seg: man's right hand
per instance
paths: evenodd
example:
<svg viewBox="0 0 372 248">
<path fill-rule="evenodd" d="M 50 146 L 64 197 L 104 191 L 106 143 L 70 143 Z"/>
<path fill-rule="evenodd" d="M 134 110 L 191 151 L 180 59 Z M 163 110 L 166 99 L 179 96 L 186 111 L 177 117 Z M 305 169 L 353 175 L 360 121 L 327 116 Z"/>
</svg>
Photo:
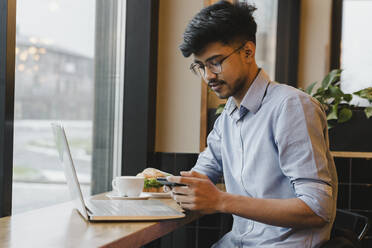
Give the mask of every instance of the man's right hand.
<svg viewBox="0 0 372 248">
<path fill-rule="evenodd" d="M 171 182 L 180 183 L 187 185 L 183 187 L 175 187 L 172 189 L 173 197 L 184 209 L 199 211 L 205 214 L 209 214 L 214 213 L 219 211 L 219 208 L 222 204 L 224 192 L 220 191 L 212 182 L 206 175 L 199 173 L 195 171 L 182 171 L 180 176 L 170 176 L 166 179 Z"/>
</svg>

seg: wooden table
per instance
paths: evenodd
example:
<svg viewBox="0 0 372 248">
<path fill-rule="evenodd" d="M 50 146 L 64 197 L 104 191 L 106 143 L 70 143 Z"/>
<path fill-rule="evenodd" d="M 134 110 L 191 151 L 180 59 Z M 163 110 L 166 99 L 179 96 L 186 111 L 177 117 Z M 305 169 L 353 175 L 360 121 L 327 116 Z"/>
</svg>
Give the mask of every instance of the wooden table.
<svg viewBox="0 0 372 248">
<path fill-rule="evenodd" d="M 109 222 L 91 223 L 82 218 L 71 202 L 68 202 L 50 207 L 40 209 L 8 217 L 0 218 L 0 247 L 4 248 L 17 247 L 46 247 L 50 248 L 67 247 L 119 247 L 123 248 L 128 247 L 133 248 L 142 246 L 200 217 L 196 212 L 187 213 L 185 218 L 176 220 L 172 220 L 153 222 Z M 179 209 L 177 203 L 171 199 L 159 199 L 172 207 Z M 94 197 L 102 197 L 102 195 Z"/>
<path fill-rule="evenodd" d="M 372 159 L 372 152 L 356 152 L 338 151 L 331 151 L 331 153 L 333 157 L 348 158 L 359 158 Z"/>
</svg>

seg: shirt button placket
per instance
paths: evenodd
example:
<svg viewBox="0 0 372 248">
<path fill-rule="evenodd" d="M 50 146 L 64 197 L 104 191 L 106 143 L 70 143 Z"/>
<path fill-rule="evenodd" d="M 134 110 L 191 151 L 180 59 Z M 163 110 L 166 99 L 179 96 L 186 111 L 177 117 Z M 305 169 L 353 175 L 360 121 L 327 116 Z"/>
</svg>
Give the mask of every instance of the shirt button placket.
<svg viewBox="0 0 372 248">
<path fill-rule="evenodd" d="M 244 187 L 243 185 L 242 176 L 244 161 L 244 152 L 243 147 L 242 130 L 242 119 L 241 119 L 237 121 L 238 132 L 239 136 L 238 135 L 239 141 L 239 152 L 240 168 L 241 175 L 240 180 L 240 185 Z"/>
</svg>

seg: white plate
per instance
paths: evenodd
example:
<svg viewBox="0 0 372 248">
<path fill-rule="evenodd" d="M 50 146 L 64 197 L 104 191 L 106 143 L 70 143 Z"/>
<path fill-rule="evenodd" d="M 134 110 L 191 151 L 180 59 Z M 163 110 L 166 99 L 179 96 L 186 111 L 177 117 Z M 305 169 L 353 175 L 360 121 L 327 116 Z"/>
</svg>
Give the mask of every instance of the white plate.
<svg viewBox="0 0 372 248">
<path fill-rule="evenodd" d="M 171 198 L 171 192 L 160 192 L 162 193 L 156 192 L 141 192 L 149 195 L 151 196 L 149 197 L 156 198 Z"/>
<path fill-rule="evenodd" d="M 142 200 L 147 199 L 151 197 L 147 192 L 142 192 L 139 196 L 135 197 L 131 197 L 123 196 L 118 195 L 117 192 L 113 191 L 114 192 L 110 192 L 106 194 L 106 196 L 112 199 L 116 199 L 131 200 L 135 200 L 137 199 Z"/>
</svg>

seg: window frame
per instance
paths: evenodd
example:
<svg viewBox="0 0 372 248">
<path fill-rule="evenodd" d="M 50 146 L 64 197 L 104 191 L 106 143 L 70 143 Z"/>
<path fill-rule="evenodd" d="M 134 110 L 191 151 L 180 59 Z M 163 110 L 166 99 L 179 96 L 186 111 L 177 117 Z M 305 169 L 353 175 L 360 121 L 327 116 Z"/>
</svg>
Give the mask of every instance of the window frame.
<svg viewBox="0 0 372 248">
<path fill-rule="evenodd" d="M 15 69 L 15 46 L 16 24 L 16 0 L 0 0 L 0 82 L 0 217 L 8 216 L 11 215 L 12 199 L 12 181 L 13 159 L 13 138 L 14 116 L 14 91 Z"/>
<path fill-rule="evenodd" d="M 121 56 L 123 56 L 122 46 L 122 42 L 125 38 L 123 31 L 123 25 L 117 22 L 122 18 L 123 6 L 127 1 L 113 1 L 96 1 L 95 50 L 95 64 L 94 97 L 93 138 L 92 169 L 91 174 L 92 176 L 91 193 L 96 194 L 111 190 L 111 183 L 114 175 L 118 175 L 115 167 L 121 166 L 121 160 L 117 161 L 118 154 L 118 147 L 121 143 L 121 139 L 118 135 L 122 119 L 116 108 L 120 108 L 119 103 L 123 93 L 122 88 L 123 81 L 121 63 Z M 114 72 L 115 75 L 107 75 L 108 72 Z M 113 36 L 117 40 L 112 40 Z"/>
<path fill-rule="evenodd" d="M 276 55 L 275 70 L 275 80 L 282 83 L 285 83 L 294 87 L 298 87 L 298 68 L 299 46 L 299 37 L 300 15 L 300 9 L 301 1 L 285 0 L 279 0 L 278 3 L 277 30 Z"/>
<path fill-rule="evenodd" d="M 156 101 L 157 79 L 157 61 L 158 39 L 159 0 L 127 0 L 126 28 L 126 35 L 124 89 L 123 124 L 122 153 L 122 164 L 121 175 L 135 175 L 147 167 L 156 165 L 151 164 L 153 160 L 155 145 Z"/>
<path fill-rule="evenodd" d="M 330 70 L 335 69 L 339 69 L 341 65 L 340 60 L 341 52 L 341 48 L 342 26 L 342 20 L 343 4 L 343 0 L 332 0 L 332 12 L 331 27 L 332 25 L 331 32 L 330 57 Z"/>
</svg>

